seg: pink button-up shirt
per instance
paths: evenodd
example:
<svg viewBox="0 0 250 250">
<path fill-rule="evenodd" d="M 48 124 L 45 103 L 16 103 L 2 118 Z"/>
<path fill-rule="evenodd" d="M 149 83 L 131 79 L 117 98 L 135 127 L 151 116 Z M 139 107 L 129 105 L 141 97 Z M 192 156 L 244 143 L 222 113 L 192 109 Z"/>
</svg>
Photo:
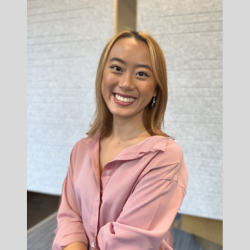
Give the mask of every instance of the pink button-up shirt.
<svg viewBox="0 0 250 250">
<path fill-rule="evenodd" d="M 153 136 L 125 149 L 113 160 L 105 165 L 101 177 L 99 167 L 99 134 L 91 138 L 84 138 L 77 142 L 72 150 L 68 172 L 64 182 L 61 203 L 57 216 L 58 224 L 56 231 L 56 236 L 53 243 L 53 250 L 60 250 L 69 244 L 78 241 L 85 243 L 90 249 L 113 250 L 158 250 L 160 246 L 163 250 L 171 249 L 168 238 L 168 231 L 182 202 L 186 192 L 188 176 L 181 147 L 173 140 L 162 136 Z"/>
</svg>

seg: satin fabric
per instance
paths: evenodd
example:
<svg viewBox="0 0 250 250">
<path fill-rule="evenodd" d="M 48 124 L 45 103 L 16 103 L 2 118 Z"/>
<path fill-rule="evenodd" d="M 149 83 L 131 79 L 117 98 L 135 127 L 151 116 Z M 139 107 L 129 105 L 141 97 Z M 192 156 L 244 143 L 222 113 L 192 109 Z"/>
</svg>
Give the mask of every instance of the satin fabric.
<svg viewBox="0 0 250 250">
<path fill-rule="evenodd" d="M 187 189 L 188 177 L 182 149 L 174 140 L 161 136 L 152 136 L 135 145 L 126 148 L 113 160 L 105 165 L 101 177 L 99 167 L 99 143 L 100 135 L 89 138 L 84 138 L 77 142 L 72 151 L 68 171 L 63 185 L 62 198 L 57 217 L 58 223 L 56 234 L 53 244 L 53 250 L 60 250 L 71 243 L 81 241 L 90 249 L 113 250 L 156 250 L 160 248 L 164 250 L 171 250 L 171 237 L 168 231 L 184 198 Z"/>
</svg>

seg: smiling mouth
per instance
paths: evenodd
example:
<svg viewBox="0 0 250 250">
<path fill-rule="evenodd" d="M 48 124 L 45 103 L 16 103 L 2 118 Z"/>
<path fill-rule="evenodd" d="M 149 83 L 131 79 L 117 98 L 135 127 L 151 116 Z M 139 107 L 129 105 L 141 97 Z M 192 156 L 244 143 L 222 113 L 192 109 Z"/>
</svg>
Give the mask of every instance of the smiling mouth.
<svg viewBox="0 0 250 250">
<path fill-rule="evenodd" d="M 123 106 L 127 106 L 132 104 L 132 103 L 137 99 L 129 96 L 122 96 L 116 93 L 113 94 L 114 98 L 114 101 L 118 104 Z"/>
<path fill-rule="evenodd" d="M 128 102 L 132 102 L 136 99 L 135 98 L 129 97 L 125 97 L 115 93 L 114 95 L 116 99 L 120 101 L 130 103 Z"/>
</svg>

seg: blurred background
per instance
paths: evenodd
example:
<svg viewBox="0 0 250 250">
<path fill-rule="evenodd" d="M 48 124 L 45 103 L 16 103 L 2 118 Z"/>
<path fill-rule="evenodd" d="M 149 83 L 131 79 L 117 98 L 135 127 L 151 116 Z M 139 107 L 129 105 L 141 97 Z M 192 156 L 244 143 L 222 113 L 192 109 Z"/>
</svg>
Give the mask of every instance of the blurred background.
<svg viewBox="0 0 250 250">
<path fill-rule="evenodd" d="M 105 0 L 100 1 L 70 0 L 28 0 L 27 21 L 27 149 L 27 222 L 28 249 L 51 249 L 56 223 L 56 214 L 60 201 L 62 186 L 68 167 L 70 154 L 74 144 L 80 139 L 86 136 L 95 108 L 95 77 L 99 58 L 104 47 L 114 34 L 126 29 L 148 32 L 158 41 L 165 55 L 168 75 L 169 99 L 165 117 L 165 132 L 174 137 L 183 150 L 189 176 L 189 183 L 186 196 L 171 229 L 174 239 L 174 250 L 215 250 L 223 248 L 222 230 L 223 218 L 222 195 L 223 191 L 222 173 L 222 67 L 223 7 L 222 0 Z"/>
</svg>

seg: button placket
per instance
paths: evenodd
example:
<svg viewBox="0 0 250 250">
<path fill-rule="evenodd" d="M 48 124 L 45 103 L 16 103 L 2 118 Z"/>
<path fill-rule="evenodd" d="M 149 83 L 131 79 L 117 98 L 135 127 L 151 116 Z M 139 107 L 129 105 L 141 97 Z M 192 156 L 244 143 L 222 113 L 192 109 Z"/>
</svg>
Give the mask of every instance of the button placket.
<svg viewBox="0 0 250 250">
<path fill-rule="evenodd" d="M 95 235 L 94 240 L 91 245 L 91 250 L 99 250 L 98 246 L 97 245 L 97 237 L 96 232 L 97 234 L 97 228 L 99 216 L 99 210 L 101 198 L 100 197 L 102 196 L 98 195 L 96 198 L 96 202 L 94 207 L 93 220 L 93 232 L 96 236 Z"/>
</svg>

